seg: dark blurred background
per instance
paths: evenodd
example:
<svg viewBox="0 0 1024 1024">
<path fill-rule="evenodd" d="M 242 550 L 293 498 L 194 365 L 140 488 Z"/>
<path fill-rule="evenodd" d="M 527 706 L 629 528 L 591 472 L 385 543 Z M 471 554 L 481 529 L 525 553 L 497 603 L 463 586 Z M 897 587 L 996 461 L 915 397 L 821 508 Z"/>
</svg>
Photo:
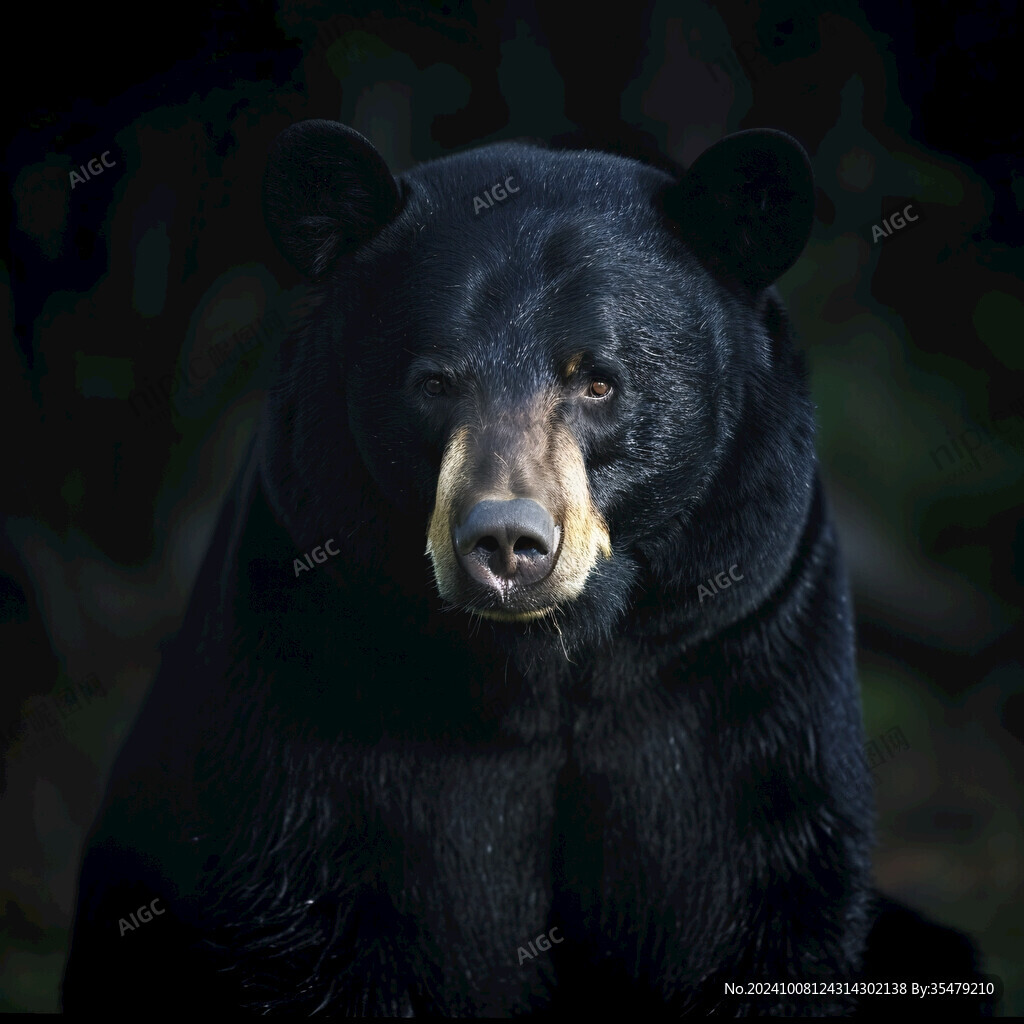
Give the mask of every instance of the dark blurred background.
<svg viewBox="0 0 1024 1024">
<path fill-rule="evenodd" d="M 82 845 L 114 756 L 153 678 L 162 642 L 175 631 L 216 513 L 252 429 L 280 334 L 303 304 L 304 286 L 272 249 L 260 213 L 260 178 L 269 144 L 287 124 L 310 117 L 338 118 L 370 137 L 396 171 L 472 144 L 517 136 L 686 164 L 725 133 L 762 125 L 793 133 L 811 154 L 819 189 L 817 224 L 803 259 L 779 282 L 810 364 L 820 426 L 819 452 L 855 588 L 867 736 L 890 739 L 870 749 L 879 803 L 878 880 L 885 891 L 978 939 L 987 971 L 1005 980 L 1004 1014 L 1024 1014 L 1022 911 L 1024 706 L 1021 642 L 1024 434 L 1024 287 L 1021 280 L 1024 173 L 1018 94 L 1021 13 L 1015 3 L 888 2 L 867 5 L 662 3 L 620 8 L 500 2 L 333 6 L 314 0 L 138 10 L 135 23 L 91 5 L 19 10 L 8 39 L 4 173 L 9 185 L 0 294 L 7 334 L 0 349 L 4 428 L 0 574 L 2 804 L 0 822 L 0 1010 L 56 1011 Z M 909 205 L 918 219 L 898 229 L 888 215 Z"/>
</svg>

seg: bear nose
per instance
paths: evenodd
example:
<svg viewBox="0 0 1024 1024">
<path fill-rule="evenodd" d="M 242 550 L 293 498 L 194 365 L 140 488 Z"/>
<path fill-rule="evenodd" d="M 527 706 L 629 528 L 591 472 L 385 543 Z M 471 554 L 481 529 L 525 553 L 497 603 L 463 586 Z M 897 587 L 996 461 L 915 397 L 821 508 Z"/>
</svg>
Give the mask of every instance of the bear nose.
<svg viewBox="0 0 1024 1024">
<path fill-rule="evenodd" d="M 505 584 L 513 581 L 525 586 L 538 582 L 547 576 L 554 566 L 556 549 L 560 532 L 552 517 L 542 505 L 530 499 L 486 500 L 474 505 L 464 520 L 453 532 L 454 547 L 460 564 L 470 577 L 492 589 L 505 590 Z"/>
</svg>

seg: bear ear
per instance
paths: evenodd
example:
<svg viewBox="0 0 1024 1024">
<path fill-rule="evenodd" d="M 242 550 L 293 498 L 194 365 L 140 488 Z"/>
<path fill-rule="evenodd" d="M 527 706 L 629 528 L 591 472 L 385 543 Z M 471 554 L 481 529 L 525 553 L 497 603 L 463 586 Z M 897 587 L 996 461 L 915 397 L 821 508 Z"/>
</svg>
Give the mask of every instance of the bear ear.
<svg viewBox="0 0 1024 1024">
<path fill-rule="evenodd" d="M 711 270 L 756 292 L 768 286 L 795 263 L 807 242 L 813 222 L 815 197 L 812 169 L 806 153 L 796 140 L 779 130 L 757 129 L 731 134 L 708 148 L 666 197 L 666 212 L 681 228 L 688 243 Z"/>
<path fill-rule="evenodd" d="M 290 263 L 309 278 L 318 280 L 340 254 L 354 249 L 374 236 L 394 216 L 398 202 L 398 188 L 383 158 L 366 138 L 341 123 L 317 119 L 296 123 L 282 132 L 273 144 L 265 172 L 263 196 L 265 221 L 277 247 Z"/>
</svg>

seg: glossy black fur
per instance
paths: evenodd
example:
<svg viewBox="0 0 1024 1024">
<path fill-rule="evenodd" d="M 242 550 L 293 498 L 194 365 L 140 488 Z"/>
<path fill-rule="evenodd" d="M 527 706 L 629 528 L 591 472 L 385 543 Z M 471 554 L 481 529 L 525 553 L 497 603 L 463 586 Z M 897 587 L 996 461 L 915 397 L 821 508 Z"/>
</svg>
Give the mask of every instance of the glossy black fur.
<svg viewBox="0 0 1024 1024">
<path fill-rule="evenodd" d="M 64 999 L 67 1011 L 153 1005 L 190 1010 L 384 1015 L 502 1016 L 544 1010 L 561 1019 L 591 1011 L 646 1013 L 842 1012 L 850 1000 L 794 997 L 754 1004 L 723 997 L 724 981 L 854 979 L 871 923 L 869 865 L 872 815 L 846 582 L 817 475 L 804 371 L 770 281 L 798 256 L 809 227 L 804 157 L 784 137 L 766 134 L 741 151 L 767 168 L 763 192 L 731 199 L 689 182 L 614 156 L 498 144 L 417 167 L 392 186 L 359 143 L 322 141 L 316 124 L 301 129 L 304 159 L 333 144 L 340 149 L 293 197 L 287 173 L 268 179 L 268 222 L 285 251 L 320 282 L 318 308 L 286 345 L 259 437 L 219 524 L 184 623 L 113 774 L 107 801 L 87 851 Z M 506 409 L 557 383 L 556 366 L 581 348 L 616 385 L 616 402 L 596 412 L 566 401 L 564 415 L 585 455 L 593 497 L 609 525 L 614 552 L 554 623 L 500 624 L 441 607 L 424 547 L 442 449 L 466 402 Z M 425 363 L 447 367 L 464 384 L 461 400 L 429 405 L 416 384 Z M 156 895 L 169 912 L 121 938 L 117 921 Z M 331 537 L 343 553 L 295 579 L 292 560 Z M 472 198 L 511 175 L 520 191 L 476 214 Z M 555 925 L 564 941 L 520 964 L 518 949 Z M 702 602 L 697 587 L 734 565 L 743 579 Z M 723 244 L 721 224 L 736 224 L 736 245 Z M 330 225 L 356 225 L 338 242 Z"/>
</svg>

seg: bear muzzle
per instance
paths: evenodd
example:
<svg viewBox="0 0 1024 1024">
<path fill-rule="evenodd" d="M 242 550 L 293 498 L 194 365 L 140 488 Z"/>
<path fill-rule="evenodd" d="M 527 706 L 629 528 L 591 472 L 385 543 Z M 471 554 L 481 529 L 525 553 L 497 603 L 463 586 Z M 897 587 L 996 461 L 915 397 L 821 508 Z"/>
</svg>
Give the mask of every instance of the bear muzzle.
<svg viewBox="0 0 1024 1024">
<path fill-rule="evenodd" d="M 442 458 L 433 510 L 429 522 L 426 554 L 430 557 L 440 598 L 471 613 L 502 621 L 525 622 L 551 614 L 559 606 L 578 597 L 599 558 L 612 556 L 608 527 L 591 500 L 586 472 L 578 445 L 562 425 L 547 423 L 527 426 L 503 445 L 485 431 L 462 426 L 453 433 Z"/>
</svg>

